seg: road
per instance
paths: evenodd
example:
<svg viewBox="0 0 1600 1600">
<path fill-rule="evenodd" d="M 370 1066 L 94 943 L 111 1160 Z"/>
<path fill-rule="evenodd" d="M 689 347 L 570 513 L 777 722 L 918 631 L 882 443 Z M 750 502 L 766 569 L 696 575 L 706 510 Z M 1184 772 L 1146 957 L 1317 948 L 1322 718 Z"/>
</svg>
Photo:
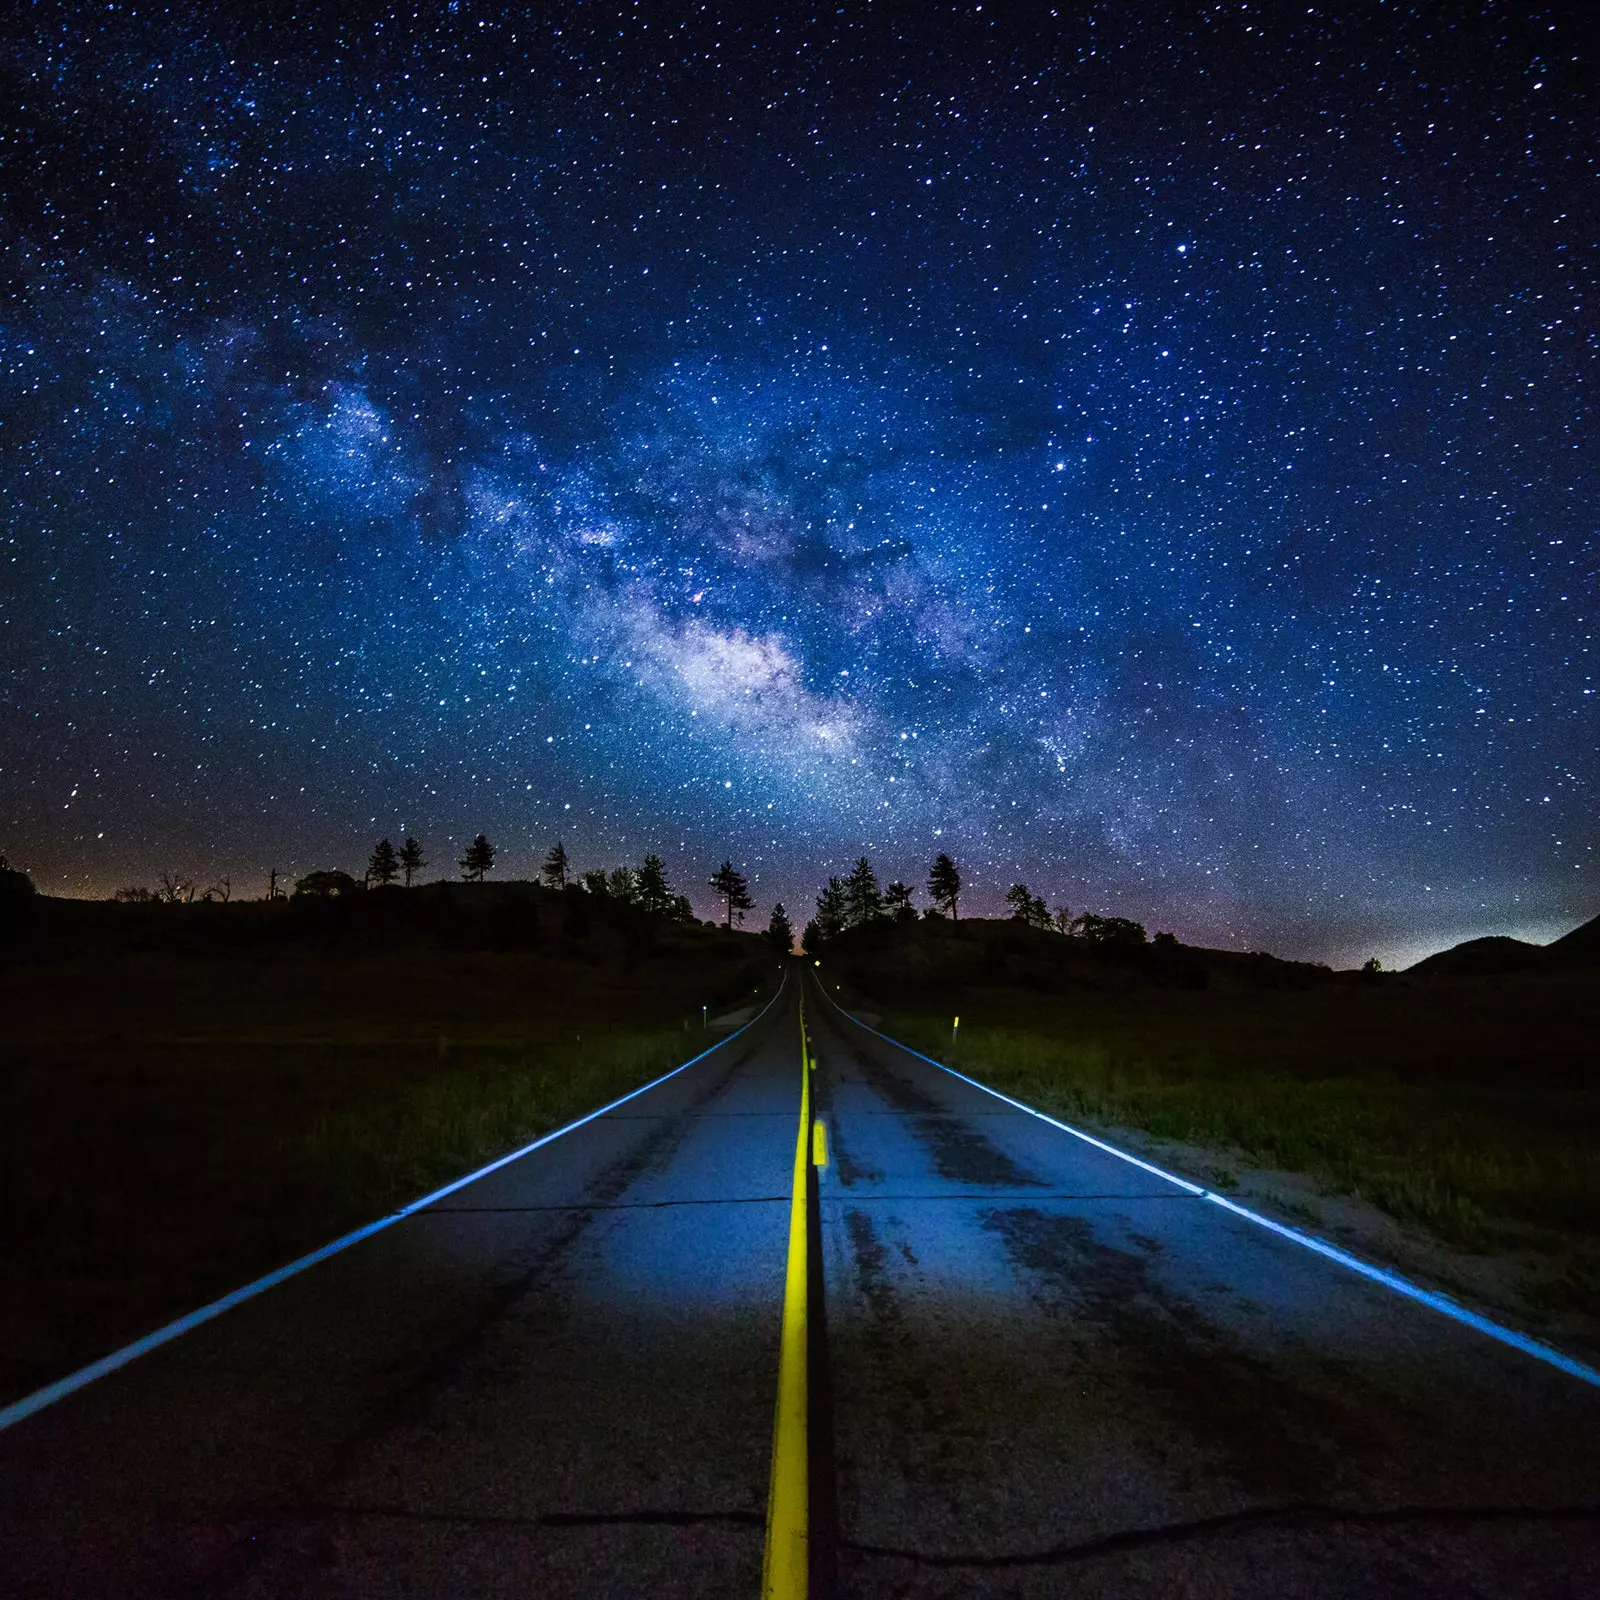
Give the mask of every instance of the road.
<svg viewBox="0 0 1600 1600">
<path fill-rule="evenodd" d="M 879 1040 L 834 1012 L 812 988 L 815 1100 L 831 1151 L 818 1183 L 825 1325 L 812 1328 L 831 1426 L 813 1434 L 819 1481 L 835 1489 L 838 1584 L 846 1595 L 1600 1594 L 1600 1394 L 1088 1146 Z M 756 1595 L 759 1586 L 800 1073 L 795 980 L 767 1014 L 696 1066 L 0 1434 L 0 1589 L 15 1595 Z"/>
</svg>

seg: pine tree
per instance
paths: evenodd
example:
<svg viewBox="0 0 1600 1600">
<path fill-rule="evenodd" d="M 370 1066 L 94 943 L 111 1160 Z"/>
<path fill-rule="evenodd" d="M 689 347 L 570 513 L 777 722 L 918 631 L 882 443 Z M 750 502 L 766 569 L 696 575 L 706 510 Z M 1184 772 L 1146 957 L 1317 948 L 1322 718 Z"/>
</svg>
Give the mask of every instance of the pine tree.
<svg viewBox="0 0 1600 1600">
<path fill-rule="evenodd" d="M 885 913 L 898 921 L 914 920 L 916 915 L 912 902 L 912 889 L 903 882 L 895 881 L 886 886 L 883 895 L 883 908 Z"/>
<path fill-rule="evenodd" d="M 853 928 L 866 926 L 877 919 L 883 911 L 883 898 L 873 869 L 868 858 L 864 856 L 857 860 L 854 868 L 844 882 L 846 917 L 846 926 Z"/>
<path fill-rule="evenodd" d="M 957 921 L 958 902 L 962 885 L 958 868 L 948 854 L 941 852 L 931 865 L 928 882 L 928 893 L 935 906 L 947 911 L 953 921 Z"/>
<path fill-rule="evenodd" d="M 1024 883 L 1016 883 L 1006 892 L 1005 901 L 1011 908 L 1012 918 L 1033 927 L 1046 928 L 1051 927 L 1051 915 L 1044 900 L 1034 895 Z"/>
<path fill-rule="evenodd" d="M 663 864 L 660 857 L 652 854 L 647 856 L 639 870 L 631 875 L 633 900 L 648 916 L 667 917 L 673 912 L 675 898 L 665 878 Z"/>
<path fill-rule="evenodd" d="M 369 859 L 368 874 L 370 882 L 380 885 L 389 885 L 399 873 L 401 868 L 400 856 L 388 838 L 383 838 L 375 847 Z"/>
<path fill-rule="evenodd" d="M 1033 901 L 1032 893 L 1024 883 L 1015 883 L 1008 890 L 1004 898 L 1005 902 L 1011 909 L 1012 920 L 1026 921 L 1026 914 Z"/>
<path fill-rule="evenodd" d="M 732 929 L 736 915 L 742 925 L 743 912 L 752 909 L 754 903 L 748 892 L 748 883 L 744 876 L 735 869 L 730 861 L 725 861 L 713 875 L 710 884 L 725 900 L 727 926 Z"/>
<path fill-rule="evenodd" d="M 486 872 L 492 869 L 497 850 L 482 833 L 476 836 L 459 862 L 464 877 L 472 881 L 481 882 Z"/>
<path fill-rule="evenodd" d="M 408 835 L 405 839 L 398 853 L 398 860 L 403 873 L 406 887 L 411 887 L 414 877 L 426 864 L 420 842 Z"/>
<path fill-rule="evenodd" d="M 830 876 L 823 891 L 816 899 L 817 914 L 811 926 L 815 926 L 818 943 L 825 943 L 843 931 L 847 924 L 847 911 L 845 886 L 842 880 L 835 876 Z"/>
<path fill-rule="evenodd" d="M 541 871 L 541 878 L 546 887 L 559 890 L 565 888 L 568 880 L 568 858 L 562 841 L 558 839 L 545 858 Z"/>
<path fill-rule="evenodd" d="M 794 931 L 787 913 L 782 903 L 778 902 L 773 907 L 766 935 L 768 939 L 778 953 L 787 956 L 792 952 L 794 935 Z"/>
</svg>

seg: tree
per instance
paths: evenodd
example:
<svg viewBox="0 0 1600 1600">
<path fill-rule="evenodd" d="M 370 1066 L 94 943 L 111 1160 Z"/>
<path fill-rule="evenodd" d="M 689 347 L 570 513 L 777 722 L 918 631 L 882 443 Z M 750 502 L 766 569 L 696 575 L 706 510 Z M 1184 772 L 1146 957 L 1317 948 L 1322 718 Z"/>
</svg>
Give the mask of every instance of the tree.
<svg viewBox="0 0 1600 1600">
<path fill-rule="evenodd" d="M 710 884 L 725 900 L 727 925 L 731 930 L 736 914 L 742 924 L 743 913 L 753 908 L 754 901 L 749 896 L 747 879 L 735 869 L 730 861 L 725 861 L 713 875 Z"/>
<path fill-rule="evenodd" d="M 189 903 L 193 901 L 195 892 L 194 881 L 163 872 L 161 887 L 155 893 L 155 898 L 162 903 Z"/>
<path fill-rule="evenodd" d="M 633 869 L 622 866 L 612 869 L 607 879 L 607 891 L 614 899 L 626 903 L 632 903 L 637 899 L 639 874 Z M 663 896 L 671 897 L 666 889 L 659 858 L 650 857 L 656 864 L 656 875 L 660 878 Z"/>
<path fill-rule="evenodd" d="M 368 874 L 370 882 L 385 886 L 391 883 L 401 870 L 401 858 L 389 839 L 385 837 L 375 846 L 369 859 Z"/>
<path fill-rule="evenodd" d="M 778 902 L 773 907 L 766 936 L 778 953 L 787 956 L 792 952 L 794 933 L 789 917 L 782 903 Z"/>
<path fill-rule="evenodd" d="M 1086 913 L 1076 918 L 1072 926 L 1075 932 L 1088 943 L 1107 948 L 1136 948 L 1144 946 L 1147 941 L 1147 932 L 1142 924 L 1127 918 Z"/>
<path fill-rule="evenodd" d="M 900 922 L 915 920 L 916 914 L 912 901 L 913 890 L 903 882 L 895 881 L 886 886 L 883 895 L 883 911 L 889 916 Z"/>
<path fill-rule="evenodd" d="M 1005 901 L 1011 908 L 1012 919 L 1033 927 L 1046 928 L 1051 927 L 1051 915 L 1043 899 L 1033 895 L 1024 883 L 1016 883 L 1006 892 Z"/>
<path fill-rule="evenodd" d="M 847 924 L 847 908 L 845 886 L 842 880 L 835 876 L 830 876 L 823 891 L 816 899 L 817 916 L 808 927 L 815 927 L 817 944 L 826 943 L 843 931 Z"/>
<path fill-rule="evenodd" d="M 202 900 L 208 903 L 212 902 L 227 904 L 231 898 L 231 876 L 224 875 L 214 884 L 206 889 L 202 896 Z"/>
<path fill-rule="evenodd" d="M 650 916 L 666 917 L 671 909 L 674 897 L 665 878 L 663 862 L 660 857 L 652 854 L 647 856 L 637 873 L 631 875 L 633 896 L 636 904 Z"/>
<path fill-rule="evenodd" d="M 411 887 L 414 877 L 426 864 L 424 859 L 422 846 L 415 838 L 407 835 L 398 853 L 398 860 L 403 873 L 406 887 Z"/>
<path fill-rule="evenodd" d="M 930 866 L 928 882 L 928 893 L 935 906 L 944 909 L 953 921 L 958 921 L 957 908 L 962 885 L 959 871 L 949 854 L 940 852 Z"/>
<path fill-rule="evenodd" d="M 587 893 L 598 896 L 608 896 L 610 891 L 606 869 L 602 868 L 590 868 L 581 873 L 577 880 L 578 886 Z"/>
<path fill-rule="evenodd" d="M 1062 905 L 1057 908 L 1053 918 L 1053 924 L 1056 931 L 1064 935 L 1070 934 L 1073 920 L 1069 907 Z"/>
<path fill-rule="evenodd" d="M 497 851 L 484 834 L 476 835 L 459 862 L 463 877 L 471 881 L 481 882 L 486 872 L 492 869 Z"/>
<path fill-rule="evenodd" d="M 818 920 L 814 918 L 806 923 L 801 939 L 802 951 L 807 955 L 815 957 L 820 955 L 825 947 L 826 942 L 819 930 Z"/>
<path fill-rule="evenodd" d="M 552 889 L 564 889 L 568 880 L 569 863 L 563 842 L 558 839 L 545 858 L 541 871 L 541 878 L 545 886 Z"/>
<path fill-rule="evenodd" d="M 864 856 L 858 859 L 853 869 L 844 882 L 846 926 L 852 928 L 863 927 L 876 920 L 883 912 L 883 898 L 873 869 L 868 858 Z"/>
</svg>

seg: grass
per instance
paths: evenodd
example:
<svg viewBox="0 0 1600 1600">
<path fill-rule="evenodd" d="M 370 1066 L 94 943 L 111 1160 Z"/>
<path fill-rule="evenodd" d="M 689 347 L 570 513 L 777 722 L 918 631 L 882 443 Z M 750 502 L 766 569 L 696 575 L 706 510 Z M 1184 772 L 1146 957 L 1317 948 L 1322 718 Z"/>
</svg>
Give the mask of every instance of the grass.
<svg viewBox="0 0 1600 1600">
<path fill-rule="evenodd" d="M 503 951 L 319 946 L 205 956 L 104 949 L 51 951 L 0 969 L 0 1248 L 0 1401 L 15 1397 L 272 1268 L 646 1082 L 715 1042 L 698 1027 L 701 1001 L 716 1009 L 754 998 L 771 965 L 754 942 L 693 929 L 641 961 L 625 962 L 551 940 L 544 949 Z"/>
<path fill-rule="evenodd" d="M 1595 1069 L 1595 1000 L 1587 991 L 1515 984 L 1472 991 L 1353 985 L 1299 993 L 1173 993 L 1026 995 L 998 990 L 962 995 L 959 1043 L 952 1045 L 948 1016 L 903 1003 L 884 1015 L 884 1030 L 986 1083 L 1072 1121 L 1139 1128 L 1152 1136 L 1206 1148 L 1222 1161 L 1305 1173 L 1327 1192 L 1354 1194 L 1459 1251 L 1522 1253 L 1537 1263 L 1526 1296 L 1546 1308 L 1600 1315 L 1600 1080 Z"/>
</svg>

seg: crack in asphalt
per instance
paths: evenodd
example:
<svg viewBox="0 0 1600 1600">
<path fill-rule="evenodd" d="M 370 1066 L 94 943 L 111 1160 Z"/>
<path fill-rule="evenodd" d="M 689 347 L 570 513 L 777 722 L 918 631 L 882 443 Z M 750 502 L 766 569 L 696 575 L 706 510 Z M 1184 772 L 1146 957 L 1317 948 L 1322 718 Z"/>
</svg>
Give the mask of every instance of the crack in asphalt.
<svg viewBox="0 0 1600 1600">
<path fill-rule="evenodd" d="M 451 1383 L 491 1330 L 529 1290 L 548 1278 L 585 1232 L 597 1210 L 618 1199 L 642 1174 L 670 1158 L 688 1135 L 689 1116 L 669 1118 L 636 1149 L 606 1166 L 587 1187 L 597 1199 L 589 1208 L 568 1212 L 566 1224 L 550 1236 L 516 1276 L 487 1290 L 479 1313 L 460 1333 L 430 1354 L 412 1377 L 376 1403 L 367 1417 L 332 1453 L 328 1466 L 314 1477 L 316 1485 L 332 1485 L 348 1474 L 366 1449 L 408 1423 L 424 1419 L 434 1397 Z M 269 1515 L 264 1521 L 238 1530 L 229 1549 L 203 1570 L 175 1579 L 173 1591 L 210 1596 L 237 1585 L 267 1557 L 268 1536 L 284 1524 Z M 723 1090 L 756 1051 L 754 1039 L 709 1082 L 688 1109 L 705 1104 Z"/>
<path fill-rule="evenodd" d="M 1380 1527 L 1427 1523 L 1449 1526 L 1518 1523 L 1600 1523 L 1600 1505 L 1527 1506 L 1510 1505 L 1351 1507 L 1319 1502 L 1284 1502 L 1178 1522 L 1122 1530 L 1088 1539 L 1030 1550 L 991 1552 L 936 1552 L 840 1537 L 836 1549 L 870 1559 L 904 1561 L 925 1567 L 993 1569 L 1069 1564 L 1141 1549 L 1246 1533 L 1261 1529 L 1318 1526 Z M 275 1525 L 344 1520 L 393 1520 L 419 1524 L 535 1530 L 598 1527 L 719 1525 L 756 1531 L 765 1528 L 762 1512 L 737 1509 L 643 1508 L 604 1512 L 557 1511 L 528 1515 L 458 1511 L 435 1511 L 391 1504 L 350 1505 L 332 1504 L 251 1508 L 231 1507 L 217 1514 L 270 1517 Z M 192 1521 L 210 1520 L 191 1511 Z"/>
<path fill-rule="evenodd" d="M 1451 1525 L 1520 1522 L 1600 1522 L 1600 1505 L 1544 1507 L 1512 1506 L 1447 1507 L 1411 1505 L 1372 1509 L 1352 1508 L 1316 1502 L 1290 1502 L 1278 1505 L 1257 1507 L 1196 1520 L 1121 1531 L 1089 1540 L 1031 1551 L 992 1553 L 935 1553 L 847 1540 L 841 1541 L 841 1548 L 868 1558 L 895 1559 L 933 1568 L 1002 1568 L 1068 1564 L 1133 1550 L 1267 1528 L 1323 1525 L 1392 1526 L 1423 1522 Z"/>
</svg>

